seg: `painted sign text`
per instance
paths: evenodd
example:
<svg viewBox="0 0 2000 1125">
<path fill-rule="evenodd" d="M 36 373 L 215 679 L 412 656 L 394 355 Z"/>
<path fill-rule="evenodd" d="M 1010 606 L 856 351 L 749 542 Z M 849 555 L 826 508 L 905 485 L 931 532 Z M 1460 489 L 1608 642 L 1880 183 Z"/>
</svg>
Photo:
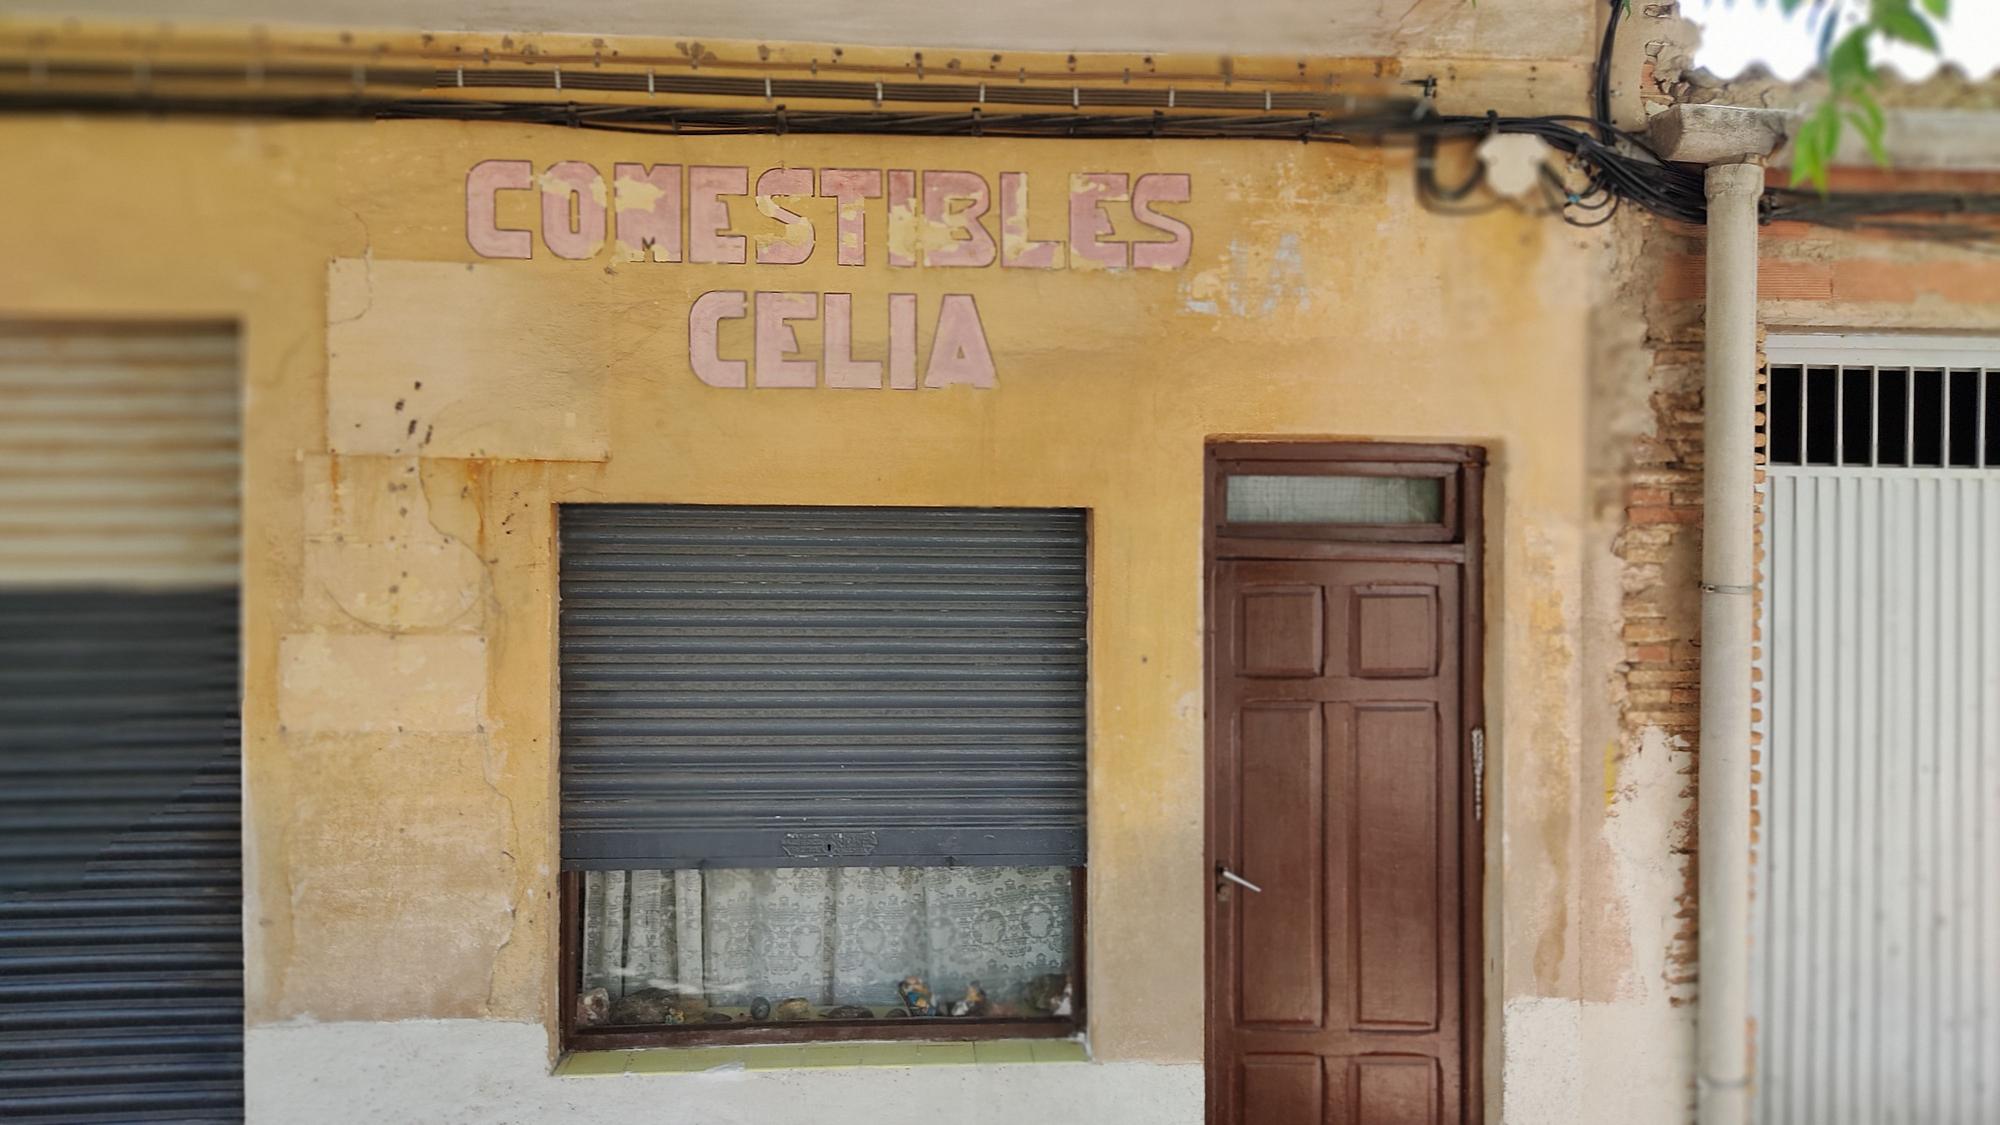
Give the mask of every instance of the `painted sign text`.
<svg viewBox="0 0 2000 1125">
<path fill-rule="evenodd" d="M 590 260 L 610 249 L 625 263 L 797 266 L 825 253 L 841 266 L 885 265 L 894 269 L 1181 270 L 1191 259 L 1193 230 L 1167 208 L 1191 200 L 1191 177 L 1184 173 L 1075 172 L 1053 193 L 1057 206 L 1037 215 L 1036 230 L 1064 237 L 1031 237 L 1029 174 L 950 170 L 769 168 L 754 176 L 746 166 L 615 163 L 608 179 L 599 167 L 582 161 L 559 161 L 539 171 L 526 160 L 484 160 L 466 176 L 466 233 L 473 252 L 488 259 L 531 259 L 539 246 L 558 259 Z M 887 355 L 867 359 L 853 355 L 855 311 L 851 293 L 751 291 L 747 288 L 704 292 L 689 309 L 689 363 L 699 379 L 716 387 L 992 387 L 997 379 L 992 352 L 972 294 L 947 293 L 932 310 L 920 310 L 916 293 L 890 293 L 886 307 L 866 313 L 887 322 Z M 721 322 L 750 318 L 756 347 L 752 359 L 725 359 L 716 345 Z M 500 225 L 502 193 L 531 191 L 539 201 L 534 228 Z M 821 360 L 799 359 L 795 323 L 820 320 L 824 348 Z M 918 321 L 921 311 L 930 318 L 932 340 L 919 381 Z M 1126 211 L 1143 237 L 1117 238 L 1110 206 Z M 804 199 L 831 200 L 830 225 L 802 214 Z M 751 203 L 762 221 L 732 211 L 731 198 Z"/>
</svg>

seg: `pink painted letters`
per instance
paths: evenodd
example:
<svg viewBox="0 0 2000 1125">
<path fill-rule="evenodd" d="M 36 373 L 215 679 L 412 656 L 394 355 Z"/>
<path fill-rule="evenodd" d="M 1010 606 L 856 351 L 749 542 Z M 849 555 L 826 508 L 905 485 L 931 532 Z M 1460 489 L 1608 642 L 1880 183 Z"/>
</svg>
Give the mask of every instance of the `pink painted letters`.
<svg viewBox="0 0 2000 1125">
<path fill-rule="evenodd" d="M 796 332 L 787 321 L 811 319 L 817 314 L 818 295 L 814 293 L 760 292 L 756 294 L 755 339 L 755 384 L 760 387 L 813 387 L 816 381 L 817 366 L 813 361 L 788 358 L 800 350 Z"/>
<path fill-rule="evenodd" d="M 1134 217 L 1140 224 L 1175 235 L 1171 241 L 1147 241 L 1131 243 L 1132 265 L 1136 268 L 1167 270 L 1183 268 L 1189 262 L 1192 251 L 1192 231 L 1185 222 L 1154 210 L 1154 205 L 1160 203 L 1187 203 L 1191 197 L 1190 175 L 1155 173 L 1140 176 L 1133 185 L 1131 200 Z"/>
<path fill-rule="evenodd" d="M 893 267 L 913 267 L 917 260 L 911 250 L 920 238 L 921 219 L 918 212 L 915 196 L 916 173 L 909 170 L 890 170 L 886 173 L 888 220 L 888 238 L 887 261 Z"/>
<path fill-rule="evenodd" d="M 882 196 L 882 173 L 878 170 L 823 169 L 819 176 L 819 195 L 832 197 L 836 200 L 837 220 L 837 260 L 840 265 L 861 265 L 865 263 L 865 221 L 864 200 Z"/>
<path fill-rule="evenodd" d="M 995 259 L 995 241 L 981 220 L 990 208 L 990 193 L 984 178 L 974 173 L 959 171 L 928 171 L 923 174 L 924 218 L 934 235 L 924 240 L 924 264 L 928 267 L 982 267 L 990 265 Z M 933 245 L 939 234 L 950 241 L 944 245 Z"/>
<path fill-rule="evenodd" d="M 917 302 L 916 294 L 890 294 L 888 301 L 889 321 L 889 383 L 891 388 L 911 390 L 916 388 L 917 329 L 916 324 Z"/>
<path fill-rule="evenodd" d="M 502 190 L 527 190 L 534 186 L 533 165 L 527 160 L 487 160 L 474 165 L 468 172 L 466 180 L 466 227 L 468 242 L 475 253 L 487 258 L 529 259 L 532 255 L 532 233 L 528 230 L 501 228 L 497 225 L 497 193 Z"/>
<path fill-rule="evenodd" d="M 1001 263 L 1003 267 L 1049 269 L 1062 267 L 1062 241 L 1037 241 L 1029 238 L 1028 227 L 1029 200 L 1026 174 L 1004 171 L 1000 176 Z"/>
<path fill-rule="evenodd" d="M 761 239 L 756 255 L 758 264 L 793 265 L 805 262 L 814 251 L 814 226 L 811 221 L 778 204 L 775 196 L 812 196 L 814 176 L 810 168 L 767 169 L 757 180 L 756 203 L 760 213 L 785 225 L 784 235 L 774 239 Z"/>
<path fill-rule="evenodd" d="M 728 165 L 612 163 L 608 179 L 600 165 L 560 160 L 539 171 L 527 160 L 492 159 L 473 163 L 465 177 L 465 231 L 472 253 L 487 259 L 531 259 L 538 239 L 552 257 L 568 262 L 612 261 L 686 266 L 697 296 L 686 312 L 688 367 L 702 383 L 716 388 L 987 389 L 998 383 L 998 363 L 975 294 L 959 292 L 927 297 L 865 285 L 866 293 L 757 290 L 754 285 L 701 291 L 718 266 L 786 267 L 810 264 L 823 230 L 832 232 L 837 265 L 976 270 L 997 263 L 1011 270 L 1176 271 L 1193 265 L 1194 230 L 1175 207 L 1193 201 L 1193 178 L 1186 172 L 1086 172 L 1070 174 L 1060 195 L 1047 183 L 1040 215 L 1031 210 L 1030 173 L 946 169 L 764 168 Z M 769 225 L 730 211 L 731 197 L 750 197 Z M 1143 285 L 1157 296 L 1160 284 L 1127 273 L 1127 280 L 1089 283 Z M 881 199 L 883 221 L 870 227 L 867 208 Z M 1018 275 L 1008 281 L 998 285 L 1043 284 Z M 525 224 L 502 226 L 501 210 Z"/>
<path fill-rule="evenodd" d="M 883 364 L 878 360 L 855 361 L 852 356 L 853 323 L 852 314 L 852 294 L 828 293 L 823 296 L 824 346 L 823 368 L 825 384 L 830 387 L 854 389 L 878 389 L 882 386 Z"/>
<path fill-rule="evenodd" d="M 1100 236 L 1112 233 L 1113 226 L 1101 206 L 1104 202 L 1123 201 L 1129 198 L 1126 175 L 1112 173 L 1083 173 L 1070 176 L 1069 218 L 1071 266 L 1075 268 L 1086 262 L 1100 268 L 1121 269 L 1127 264 L 1125 243 L 1100 241 Z"/>
<path fill-rule="evenodd" d="M 552 165 L 541 179 L 542 225 L 544 242 L 557 257 L 574 260 L 593 258 L 603 248 L 607 231 L 606 192 L 603 178 L 590 163 L 566 161 Z"/>
<path fill-rule="evenodd" d="M 723 360 L 719 354 L 719 322 L 724 319 L 741 319 L 746 313 L 746 294 L 742 291 L 709 291 L 696 299 L 689 312 L 689 362 L 696 376 L 709 386 L 721 388 L 741 388 L 747 384 L 747 364 L 740 360 Z"/>
<path fill-rule="evenodd" d="M 649 167 L 643 164 L 621 163 L 614 165 L 614 204 L 616 239 L 628 262 L 678 263 L 682 256 L 682 168 L 678 165 L 660 165 Z"/>
<path fill-rule="evenodd" d="M 996 375 L 993 359 L 972 296 L 964 294 L 948 294 L 943 297 L 924 386 L 933 388 L 961 384 L 984 388 L 994 387 Z"/>
<path fill-rule="evenodd" d="M 746 239 L 742 235 L 725 234 L 731 223 L 728 207 L 723 195 L 748 195 L 748 170 L 744 167 L 693 166 L 688 171 L 689 190 L 688 213 L 688 259 L 696 263 L 742 264 L 746 261 Z"/>
</svg>

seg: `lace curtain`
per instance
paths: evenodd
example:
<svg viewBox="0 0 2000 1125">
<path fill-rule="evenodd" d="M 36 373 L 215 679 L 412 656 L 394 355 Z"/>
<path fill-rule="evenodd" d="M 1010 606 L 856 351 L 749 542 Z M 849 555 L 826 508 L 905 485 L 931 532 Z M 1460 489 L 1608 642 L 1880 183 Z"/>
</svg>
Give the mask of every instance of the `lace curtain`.
<svg viewBox="0 0 2000 1125">
<path fill-rule="evenodd" d="M 925 977 L 940 1002 L 959 997 L 975 979 L 999 1005 L 1018 1005 L 1034 978 L 1067 972 L 1071 948 L 1072 873 L 1066 868 L 940 867 L 883 867 L 599 872 L 585 874 L 582 988 L 604 987 L 613 1001 L 638 989 L 656 988 L 697 997 L 718 1008 L 747 1006 L 754 999 L 804 998 L 814 1005 L 898 1006 L 895 982 L 912 975 Z"/>
</svg>

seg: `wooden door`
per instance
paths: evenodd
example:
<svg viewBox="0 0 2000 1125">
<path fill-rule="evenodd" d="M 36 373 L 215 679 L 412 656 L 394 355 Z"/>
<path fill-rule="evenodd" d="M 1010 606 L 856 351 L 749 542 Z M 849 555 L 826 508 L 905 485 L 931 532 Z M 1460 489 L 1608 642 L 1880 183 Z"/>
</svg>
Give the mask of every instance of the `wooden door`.
<svg viewBox="0 0 2000 1125">
<path fill-rule="evenodd" d="M 1209 925 L 1209 1120 L 1216 1125 L 1436 1125 L 1477 1121 L 1477 836 L 1465 695 L 1466 565 L 1440 546 L 1378 544 L 1347 558 L 1215 559 L 1210 566 L 1209 858 L 1214 879 Z"/>
</svg>

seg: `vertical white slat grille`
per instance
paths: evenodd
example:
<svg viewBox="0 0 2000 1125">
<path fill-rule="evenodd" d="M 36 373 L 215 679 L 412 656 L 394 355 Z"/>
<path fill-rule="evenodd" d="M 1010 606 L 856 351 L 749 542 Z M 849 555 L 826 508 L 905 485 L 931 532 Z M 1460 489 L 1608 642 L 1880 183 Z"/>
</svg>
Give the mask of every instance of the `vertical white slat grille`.
<svg viewBox="0 0 2000 1125">
<path fill-rule="evenodd" d="M 1881 1125 L 2000 1121 L 2000 680 L 2000 472 L 1948 468 L 1853 468 L 1774 465 L 1768 469 L 1762 724 L 1766 750 L 1758 782 L 1762 827 L 1755 882 L 1753 1004 L 1757 1025 L 1758 1119 L 1766 1125 Z"/>
<path fill-rule="evenodd" d="M 235 584 L 238 567 L 239 414 L 236 337 L 229 328 L 211 326 L 34 325 L 0 326 L 0 584 L 11 586 L 134 586 L 180 588 Z"/>
</svg>

